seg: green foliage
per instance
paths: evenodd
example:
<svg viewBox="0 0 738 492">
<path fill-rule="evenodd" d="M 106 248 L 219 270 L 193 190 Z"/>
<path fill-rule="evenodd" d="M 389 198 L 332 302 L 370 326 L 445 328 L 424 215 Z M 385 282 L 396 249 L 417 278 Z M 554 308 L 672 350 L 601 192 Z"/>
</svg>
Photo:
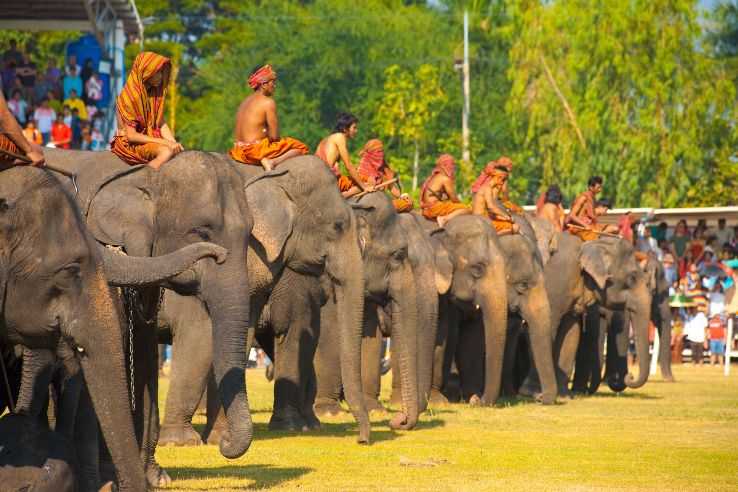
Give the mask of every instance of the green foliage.
<svg viewBox="0 0 738 492">
<path fill-rule="evenodd" d="M 32 32 L 9 30 L 0 30 L 0 46 L 7 47 L 10 40 L 15 40 L 19 50 L 27 52 L 30 56 L 32 62 L 36 63 L 38 70 L 45 70 L 47 62 L 51 59 L 55 61 L 60 68 L 63 62 L 67 44 L 76 40 L 83 34 L 79 32 L 71 31 Z"/>
</svg>

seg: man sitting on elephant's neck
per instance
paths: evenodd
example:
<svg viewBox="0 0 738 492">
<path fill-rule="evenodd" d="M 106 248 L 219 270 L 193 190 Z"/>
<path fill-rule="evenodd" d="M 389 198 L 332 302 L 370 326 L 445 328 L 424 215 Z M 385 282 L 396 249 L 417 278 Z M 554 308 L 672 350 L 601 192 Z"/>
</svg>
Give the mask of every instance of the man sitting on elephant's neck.
<svg viewBox="0 0 738 492">
<path fill-rule="evenodd" d="M 611 226 L 597 223 L 597 217 L 595 201 L 597 195 L 602 191 L 603 185 L 603 179 L 599 176 L 592 176 L 588 182 L 588 189 L 576 197 L 566 220 L 567 231 L 577 236 L 584 241 L 589 241 L 597 239 L 603 232 L 609 234 L 617 234 L 618 230 L 616 226 Z M 599 208 L 603 215 L 609 207 L 606 203 L 603 212 L 602 207 Z"/>
<path fill-rule="evenodd" d="M 420 199 L 423 216 L 427 219 L 431 220 L 435 219 L 440 227 L 444 226 L 448 221 L 457 216 L 472 213 L 466 205 L 462 204 L 456 194 L 455 187 L 455 160 L 450 154 L 443 154 L 436 160 L 436 165 L 431 174 L 422 185 Z"/>
<path fill-rule="evenodd" d="M 507 181 L 512 170 L 513 162 L 507 157 L 503 156 L 496 161 L 490 161 L 472 186 L 472 190 L 474 194 L 472 210 L 474 214 L 489 217 L 498 235 L 504 235 L 518 233 L 519 228 L 512 218 L 512 213 L 523 214 L 523 209 L 509 200 L 507 196 Z"/>
<path fill-rule="evenodd" d="M 361 181 L 370 186 L 374 186 L 394 180 L 398 175 L 387 164 L 384 155 L 384 150 L 383 143 L 377 139 L 371 139 L 365 144 L 360 153 L 359 176 Z M 412 199 L 406 193 L 402 193 L 398 182 L 394 182 L 384 188 L 391 193 L 393 200 L 393 206 L 398 213 L 406 213 L 412 211 L 413 207 Z"/>
<path fill-rule="evenodd" d="M 565 215 L 562 204 L 563 199 L 560 189 L 557 185 L 551 185 L 544 194 L 544 200 L 542 205 L 537 212 L 537 216 L 546 220 L 552 224 L 555 231 L 561 232 L 563 229 Z"/>
<path fill-rule="evenodd" d="M 340 113 L 337 118 L 337 122 L 332 133 L 318 144 L 315 155 L 325 162 L 336 176 L 339 189 L 345 199 L 363 191 L 372 191 L 369 187 L 365 186 L 361 181 L 356 167 L 352 164 L 347 145 L 347 140 L 352 139 L 356 136 L 358 129 L 358 119 L 351 113 Z M 338 159 L 342 159 L 349 176 L 342 174 L 338 165 Z"/>
<path fill-rule="evenodd" d="M 2 91 L 0 91 L 0 149 L 30 159 L 32 165 L 41 167 L 44 163 L 44 157 L 41 148 L 37 145 L 29 142 L 25 137 L 15 117 L 11 112 L 8 107 Z M 24 164 L 25 162 L 8 155 L 0 152 L 0 169 L 4 168 L 9 165 Z"/>
<path fill-rule="evenodd" d="M 176 140 L 172 131 L 164 121 L 164 107 L 171 69 L 171 64 L 168 58 L 153 52 L 142 52 L 137 55 L 124 87 L 117 99 L 116 104 L 118 130 L 111 143 L 111 151 L 130 165 L 147 164 L 156 170 L 184 148 Z"/>
<path fill-rule="evenodd" d="M 242 102 L 237 112 L 235 128 L 235 142 L 229 153 L 233 159 L 246 164 L 263 166 L 266 171 L 271 170 L 285 160 L 291 157 L 308 154 L 309 150 L 305 144 L 295 139 L 288 137 L 280 138 L 276 103 L 272 97 L 276 88 L 277 73 L 267 64 L 254 68 L 247 82 L 254 92 Z"/>
</svg>

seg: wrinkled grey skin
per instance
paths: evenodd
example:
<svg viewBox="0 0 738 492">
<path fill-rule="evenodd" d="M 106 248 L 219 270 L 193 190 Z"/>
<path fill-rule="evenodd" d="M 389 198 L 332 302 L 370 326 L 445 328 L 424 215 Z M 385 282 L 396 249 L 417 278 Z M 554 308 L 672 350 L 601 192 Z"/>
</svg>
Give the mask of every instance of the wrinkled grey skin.
<svg viewBox="0 0 738 492">
<path fill-rule="evenodd" d="M 209 241 L 226 248 L 230 254 L 222 265 L 213 260 L 205 260 L 168 281 L 167 286 L 183 294 L 194 295 L 205 303 L 213 321 L 213 352 L 219 355 L 215 361 L 215 375 L 228 422 L 228 434 L 220 443 L 220 451 L 226 458 L 236 458 L 245 453 L 250 445 L 253 433 L 244 381 L 246 358 L 243 348 L 246 342 L 249 318 L 249 286 L 243 275 L 246 267 L 246 249 L 251 225 L 239 177 L 233 168 L 209 153 L 189 151 L 178 155 L 158 171 L 145 167 L 118 178 L 99 189 L 90 203 L 87 224 L 93 235 L 102 243 L 122 246 L 128 255 L 141 257 L 162 255 L 199 241 Z M 148 480 L 151 485 L 166 485 L 171 480 L 153 459 L 158 433 L 156 332 L 147 321 L 155 316 L 159 288 L 143 288 L 139 290 L 140 308 L 134 309 L 134 336 L 136 405 L 135 420 Z M 90 194 L 101 173 L 131 170 L 110 152 L 50 151 L 46 152 L 47 162 L 77 174 L 81 199 Z"/>
<path fill-rule="evenodd" d="M 106 282 L 98 248 L 87 232 L 73 202 L 49 172 L 33 168 L 13 168 L 0 173 L 0 297 L 3 301 L 2 336 L 10 343 L 35 348 L 56 350 L 60 345 L 73 354 L 73 365 L 81 368 L 90 391 L 91 398 L 116 469 L 120 489 L 138 491 L 146 489 L 144 470 L 140 461 L 130 412 L 122 350 L 120 305 Z M 65 243 L 63 248 L 58 247 L 60 239 Z"/>
<path fill-rule="evenodd" d="M 318 422 L 306 401 L 309 376 L 305 370 L 315 351 L 316 328 L 322 292 L 317 283 L 320 276 L 326 274 L 335 296 L 339 315 L 335 327 L 348 400 L 359 425 L 359 441 L 369 441 L 369 422 L 360 393 L 360 349 L 363 292 L 364 288 L 361 255 L 357 241 L 356 222 L 349 206 L 339 193 L 333 175 L 321 160 L 313 156 L 297 157 L 284 162 L 274 171 L 266 173 L 259 167 L 239 164 L 221 155 L 223 161 L 234 167 L 246 183 L 244 191 L 254 225 L 248 253 L 248 277 L 251 290 L 251 328 L 267 352 L 275 351 L 275 405 L 270 428 L 299 429 L 316 426 Z M 191 419 L 204 388 L 211 360 L 204 348 L 208 342 L 207 337 L 196 335 L 188 325 L 198 306 L 183 307 L 180 300 L 176 309 L 169 310 L 167 297 L 161 322 L 171 327 L 174 336 L 173 372 L 162 437 L 170 444 L 198 444 L 200 439 L 191 427 Z M 207 315 L 194 314 L 195 324 L 207 325 Z M 217 440 L 218 432 L 207 435 L 209 443 Z M 218 424 L 209 421 L 208 433 L 211 426 L 218 430 Z"/>
<path fill-rule="evenodd" d="M 390 420 L 390 427 L 397 429 L 412 429 L 416 425 L 420 407 L 418 381 L 418 329 L 415 278 L 408 252 L 408 239 L 400 224 L 400 219 L 386 193 L 371 193 L 356 199 L 350 200 L 356 217 L 358 238 L 361 251 L 365 283 L 363 305 L 368 306 L 363 333 L 368 337 L 377 340 L 375 319 L 368 310 L 380 306 L 386 307 L 390 313 L 393 350 L 397 351 L 402 385 L 401 410 Z M 315 402 L 315 410 L 318 415 L 340 413 L 339 401 L 342 380 L 346 391 L 345 380 L 339 370 L 336 338 L 335 321 L 337 312 L 334 293 L 329 292 L 328 300 L 321 313 L 321 331 L 315 361 L 317 380 L 317 394 Z M 361 367 L 375 369 L 378 364 L 378 358 L 372 358 Z M 367 352 L 361 356 L 367 361 Z"/>
<path fill-rule="evenodd" d="M 507 271 L 504 254 L 498 237 L 487 219 L 476 215 L 463 215 L 448 221 L 444 229 L 436 229 L 428 220 L 422 223 L 430 235 L 435 251 L 436 281 L 437 291 L 441 295 L 439 305 L 438 342 L 454 345 L 458 329 L 466 331 L 465 336 L 460 336 L 459 350 L 462 354 L 476 353 L 479 357 L 460 357 L 459 363 L 466 366 L 459 371 L 468 374 L 483 374 L 483 387 L 467 387 L 469 393 L 481 392 L 480 402 L 485 405 L 493 405 L 499 397 L 508 318 L 508 304 Z M 441 363 L 446 346 L 437 346 L 434 363 L 433 394 L 440 390 L 442 379 L 439 375 L 439 365 L 446 374 L 450 366 L 449 360 Z M 463 319 L 463 328 L 457 328 L 457 323 Z M 483 353 L 480 346 L 483 340 Z"/>
<path fill-rule="evenodd" d="M 569 395 L 569 381 L 572 375 L 581 333 L 582 317 L 587 307 L 597 303 L 603 308 L 620 312 L 625 311 L 632 317 L 639 361 L 639 373 L 636 377 L 621 370 L 612 376 L 616 386 L 638 388 L 647 382 L 649 361 L 647 329 L 651 306 L 651 296 L 647 286 L 645 276 L 636 263 L 632 247 L 623 240 L 604 238 L 584 243 L 577 237 L 564 232 L 557 235 L 545 244 L 554 244 L 555 248 L 544 268 L 544 273 L 551 312 L 551 325 L 557 328 L 554 346 L 554 359 L 556 363 L 558 391 L 560 395 Z M 523 394 L 535 394 L 538 390 L 538 378 L 533 367 L 519 391 Z M 535 228 L 535 222 L 543 219 L 530 219 Z M 622 363 L 622 356 L 617 359 Z"/>
</svg>

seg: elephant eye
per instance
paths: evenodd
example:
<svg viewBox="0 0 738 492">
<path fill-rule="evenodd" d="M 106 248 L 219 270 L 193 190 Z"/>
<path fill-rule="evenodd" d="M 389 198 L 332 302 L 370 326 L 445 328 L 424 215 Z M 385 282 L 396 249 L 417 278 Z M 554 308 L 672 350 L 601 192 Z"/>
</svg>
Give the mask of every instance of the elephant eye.
<svg viewBox="0 0 738 492">
<path fill-rule="evenodd" d="M 54 277 L 54 287 L 53 292 L 58 294 L 60 291 L 70 289 L 81 280 L 81 264 L 78 260 L 73 262 L 65 265 L 57 271 Z"/>
<path fill-rule="evenodd" d="M 631 288 L 636 284 L 637 280 L 637 275 L 634 273 L 630 273 L 626 279 L 626 287 Z"/>
<path fill-rule="evenodd" d="M 391 263 L 396 266 L 396 265 L 400 265 L 405 259 L 407 256 L 407 251 L 404 247 L 392 253 L 391 258 Z"/>
<path fill-rule="evenodd" d="M 516 291 L 521 294 L 525 293 L 529 288 L 528 284 L 525 282 L 520 282 L 515 285 L 515 287 Z"/>
<path fill-rule="evenodd" d="M 343 221 L 338 220 L 334 222 L 333 226 L 336 233 L 340 234 L 344 231 L 345 225 Z"/>
<path fill-rule="evenodd" d="M 479 264 L 475 264 L 470 267 L 470 272 L 473 277 L 477 279 L 481 278 L 484 275 L 486 267 L 484 264 L 478 263 Z"/>
</svg>

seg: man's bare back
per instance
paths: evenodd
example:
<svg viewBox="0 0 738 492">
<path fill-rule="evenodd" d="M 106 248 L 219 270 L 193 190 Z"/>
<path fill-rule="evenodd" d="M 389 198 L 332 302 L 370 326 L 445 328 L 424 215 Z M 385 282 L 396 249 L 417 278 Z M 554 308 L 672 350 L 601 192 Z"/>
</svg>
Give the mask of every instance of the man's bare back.
<svg viewBox="0 0 738 492">
<path fill-rule="evenodd" d="M 267 137 L 272 141 L 279 140 L 279 134 L 278 121 L 276 117 L 276 103 L 272 98 L 257 92 L 247 97 L 240 105 L 237 113 L 236 124 L 234 135 L 236 141 L 247 143 L 251 143 L 259 141 Z"/>
<path fill-rule="evenodd" d="M 347 141 L 345 133 L 333 133 L 320 142 L 317 150 L 319 151 L 327 164 L 331 167 L 335 165 L 341 155 L 341 148 L 347 148 Z"/>
</svg>

